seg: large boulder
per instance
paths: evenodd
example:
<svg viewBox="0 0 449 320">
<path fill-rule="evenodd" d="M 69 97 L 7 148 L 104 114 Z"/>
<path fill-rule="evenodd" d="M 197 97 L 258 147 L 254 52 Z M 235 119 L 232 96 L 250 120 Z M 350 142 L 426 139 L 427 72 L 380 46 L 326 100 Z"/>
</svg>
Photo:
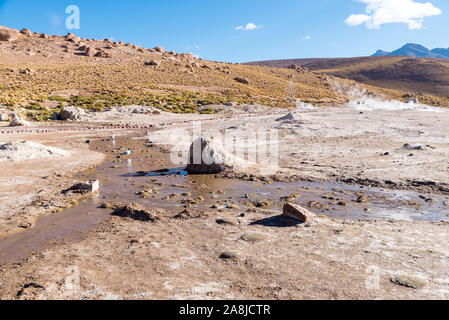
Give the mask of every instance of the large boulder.
<svg viewBox="0 0 449 320">
<path fill-rule="evenodd" d="M 0 113 L 0 121 L 9 121 L 10 119 L 10 115 L 6 113 L 2 113 L 1 115 Z"/>
<path fill-rule="evenodd" d="M 79 121 L 83 118 L 82 117 L 86 115 L 84 109 L 79 108 L 71 106 L 65 106 L 59 113 L 59 119 L 60 119 L 64 121 Z"/>
<path fill-rule="evenodd" d="M 8 42 L 17 40 L 20 34 L 18 30 L 12 29 L 2 26 L 0 26 L 0 41 L 4 41 Z"/>
<path fill-rule="evenodd" d="M 310 223 L 315 217 L 316 219 L 316 215 L 308 210 L 298 205 L 292 204 L 288 202 L 284 204 L 283 213 L 284 216 L 294 219 L 303 223 Z"/>
<path fill-rule="evenodd" d="M 190 62 L 194 61 L 194 57 L 193 54 L 189 53 L 181 53 L 183 54 L 178 54 L 177 56 L 180 60 L 188 62 Z"/>
<path fill-rule="evenodd" d="M 163 53 L 165 52 L 164 48 L 160 46 L 156 47 L 154 49 L 156 52 Z"/>
<path fill-rule="evenodd" d="M 22 119 L 18 116 L 14 116 L 9 124 L 10 127 L 16 127 L 29 126 L 30 124 L 29 122 Z"/>
<path fill-rule="evenodd" d="M 223 172 L 227 167 L 224 163 L 226 159 L 223 145 L 217 141 L 211 138 L 199 138 L 193 142 L 190 148 L 189 155 L 189 162 L 186 169 L 189 174 L 217 174 Z"/>
<path fill-rule="evenodd" d="M 91 47 L 87 47 L 85 51 L 86 56 L 93 57 L 97 54 L 97 50 L 95 50 L 95 49 Z"/>
<path fill-rule="evenodd" d="M 28 29 L 24 28 L 26 29 L 22 29 L 20 32 L 20 33 L 30 37 L 31 35 L 32 37 L 32 32 Z"/>
</svg>

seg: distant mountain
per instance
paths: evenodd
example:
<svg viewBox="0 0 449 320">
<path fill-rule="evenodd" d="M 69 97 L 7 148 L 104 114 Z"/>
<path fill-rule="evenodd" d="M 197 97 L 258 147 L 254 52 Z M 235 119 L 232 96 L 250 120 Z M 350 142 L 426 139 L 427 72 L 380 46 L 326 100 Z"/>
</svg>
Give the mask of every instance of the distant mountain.
<svg viewBox="0 0 449 320">
<path fill-rule="evenodd" d="M 443 56 L 447 58 L 449 58 L 449 48 L 447 49 L 441 48 L 437 48 L 430 51 L 435 54 L 437 54 Z"/>
<path fill-rule="evenodd" d="M 439 48 L 434 49 L 430 50 L 422 45 L 409 43 L 399 49 L 392 52 L 387 52 L 382 50 L 378 50 L 373 56 L 403 56 L 423 58 L 432 58 L 449 59 L 449 49 Z"/>
<path fill-rule="evenodd" d="M 385 51 L 381 50 L 379 50 L 372 56 L 386 56 L 390 55 L 390 52 Z"/>
</svg>

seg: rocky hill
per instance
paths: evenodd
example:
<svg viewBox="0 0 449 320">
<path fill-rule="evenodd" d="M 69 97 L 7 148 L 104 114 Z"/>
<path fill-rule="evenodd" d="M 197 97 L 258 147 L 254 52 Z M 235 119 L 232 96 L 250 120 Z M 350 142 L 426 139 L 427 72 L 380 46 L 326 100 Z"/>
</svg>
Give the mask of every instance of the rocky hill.
<svg viewBox="0 0 449 320">
<path fill-rule="evenodd" d="M 216 104 L 224 105 L 255 104 L 277 107 L 292 107 L 297 99 L 318 105 L 344 102 L 348 97 L 333 91 L 335 81 L 348 82 L 333 76 L 315 72 L 299 67 L 284 69 L 223 63 L 201 60 L 188 53 L 178 53 L 167 51 L 160 47 L 144 48 L 128 43 L 105 40 L 84 39 L 70 33 L 64 36 L 58 36 L 35 33 L 26 29 L 20 31 L 0 27 L 0 107 L 18 111 L 33 120 L 47 120 L 53 113 L 68 105 L 79 107 L 92 111 L 100 111 L 112 106 L 133 105 L 142 105 L 170 112 L 182 113 L 213 112 L 204 106 Z M 379 93 L 393 98 L 404 99 L 409 95 L 402 92 L 371 87 L 366 87 L 368 92 Z M 431 104 L 440 104 L 439 100 L 428 96 L 427 101 Z"/>
</svg>

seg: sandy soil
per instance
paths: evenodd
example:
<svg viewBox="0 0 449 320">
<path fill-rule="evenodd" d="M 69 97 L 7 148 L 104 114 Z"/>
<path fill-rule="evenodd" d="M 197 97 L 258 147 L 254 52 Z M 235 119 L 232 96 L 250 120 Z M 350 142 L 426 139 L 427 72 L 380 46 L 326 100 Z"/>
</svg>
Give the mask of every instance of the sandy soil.
<svg viewBox="0 0 449 320">
<path fill-rule="evenodd" d="M 447 222 L 431 223 L 392 221 L 338 221 L 323 218 L 309 226 L 294 223 L 279 216 L 280 212 L 252 210 L 243 212 L 204 212 L 201 218 L 181 220 L 172 218 L 178 211 L 163 215 L 157 223 L 148 223 L 115 217 L 77 243 L 58 243 L 17 263 L 6 263 L 0 267 L 0 298 L 5 299 L 210 299 L 217 298 L 242 299 L 449 299 L 449 274 L 447 269 L 449 226 Z M 319 180 L 350 179 L 382 184 L 387 180 L 402 188 L 423 188 L 423 192 L 445 193 L 444 187 L 448 177 L 442 166 L 446 166 L 448 149 L 444 125 L 449 114 L 418 111 L 366 111 L 362 114 L 354 109 L 336 107 L 309 111 L 299 110 L 292 121 L 277 121 L 278 116 L 209 123 L 206 127 L 217 129 L 232 128 L 240 135 L 254 128 L 278 128 L 280 139 L 280 170 L 276 177 Z M 86 151 L 85 136 L 74 135 L 56 143 L 57 135 L 35 137 L 40 143 L 59 147 L 72 142 L 75 149 Z M 424 282 L 425 286 L 419 290 L 391 283 L 391 276 L 412 276 L 412 282 Z M 184 134 L 180 131 L 167 129 L 151 136 L 152 141 L 167 144 L 169 136 Z M 13 207 L 7 211 L 12 219 L 24 217 Z M 38 174 L 34 181 L 41 179 L 60 164 Z M 418 150 L 400 149 L 406 144 L 423 146 Z M 24 176 L 36 168 L 21 164 Z M 102 158 L 93 151 L 90 165 Z M 223 225 L 216 222 L 221 216 L 232 222 Z M 419 185 L 419 181 L 433 181 L 433 184 Z M 223 252 L 229 254 L 232 259 L 222 259 Z M 61 176 L 59 182 L 68 181 L 67 176 Z M 74 168 L 68 161 L 66 171 Z"/>
<path fill-rule="evenodd" d="M 245 218 L 236 218 L 238 225 L 218 225 L 215 213 L 207 218 L 182 221 L 172 219 L 168 216 L 158 223 L 146 223 L 114 217 L 109 224 L 80 243 L 59 246 L 39 253 L 20 263 L 0 266 L 0 298 L 5 299 L 266 299 L 448 299 L 449 274 L 447 269 L 449 224 L 393 222 L 341 222 L 324 220 L 310 226 L 296 225 L 273 214 L 245 213 Z M 403 287 L 390 282 L 391 276 L 405 275 L 425 279 L 427 286 L 420 290 Z M 227 260 L 219 258 L 225 252 L 236 253 L 237 257 Z"/>
</svg>

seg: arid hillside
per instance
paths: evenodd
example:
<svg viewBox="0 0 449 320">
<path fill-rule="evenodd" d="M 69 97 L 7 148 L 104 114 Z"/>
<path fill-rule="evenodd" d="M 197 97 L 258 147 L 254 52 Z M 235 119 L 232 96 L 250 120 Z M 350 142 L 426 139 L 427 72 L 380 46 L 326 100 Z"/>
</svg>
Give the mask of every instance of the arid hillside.
<svg viewBox="0 0 449 320">
<path fill-rule="evenodd" d="M 246 65 L 260 65 L 264 66 L 285 68 L 294 65 L 302 66 L 314 71 L 324 73 L 338 77 L 350 79 L 366 84 L 379 87 L 405 91 L 409 91 L 421 94 L 433 95 L 445 98 L 449 98 L 449 60 L 443 59 L 414 58 L 399 56 L 385 56 L 381 57 L 367 57 L 332 59 L 302 59 L 266 61 L 249 63 Z"/>
<path fill-rule="evenodd" d="M 318 104 L 342 103 L 349 98 L 333 91 L 334 81 L 352 83 L 333 76 L 307 70 L 303 68 L 285 69 L 213 62 L 199 59 L 190 54 L 180 54 L 166 51 L 160 47 L 148 49 L 107 39 L 103 40 L 83 39 L 71 34 L 62 37 L 34 33 L 25 29 L 21 31 L 3 28 L 3 39 L 0 43 L 0 105 L 19 112 L 33 120 L 47 120 L 52 114 L 68 104 L 94 111 L 100 111 L 115 105 L 142 105 L 155 107 L 164 111 L 180 113 L 198 113 L 198 107 L 215 104 L 228 104 L 233 105 L 253 103 L 276 107 L 292 107 L 298 98 L 304 102 Z M 411 97 L 409 93 L 366 87 L 368 92 L 383 94 L 388 97 L 405 100 Z M 447 100 L 431 96 L 422 96 L 419 101 L 435 105 L 448 105 Z M 208 109 L 203 108 L 201 112 L 207 113 Z"/>
</svg>

